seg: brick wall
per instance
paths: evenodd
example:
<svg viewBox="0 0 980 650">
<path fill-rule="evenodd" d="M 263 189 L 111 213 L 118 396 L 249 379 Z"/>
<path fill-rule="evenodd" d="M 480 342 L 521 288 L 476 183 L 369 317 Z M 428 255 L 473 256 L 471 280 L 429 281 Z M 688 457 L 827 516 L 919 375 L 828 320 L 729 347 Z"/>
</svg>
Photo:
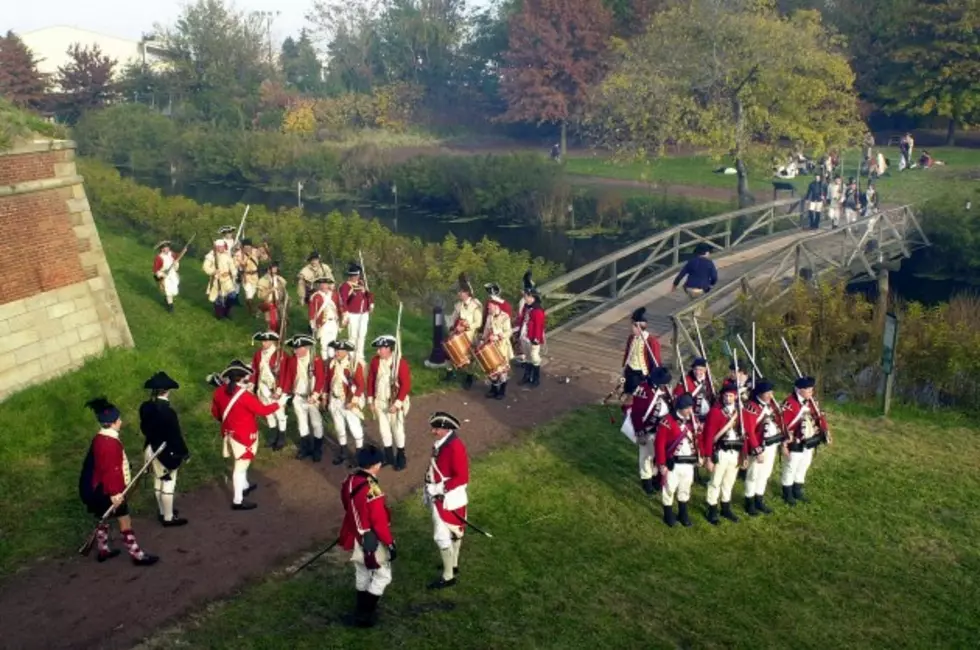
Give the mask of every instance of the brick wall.
<svg viewBox="0 0 980 650">
<path fill-rule="evenodd" d="M 121 307 L 84 190 L 83 179 L 77 175 L 74 160 L 74 142 L 43 141 L 0 154 L 0 399 L 33 383 L 43 381 L 81 365 L 86 359 L 110 347 L 134 345 Z"/>
</svg>

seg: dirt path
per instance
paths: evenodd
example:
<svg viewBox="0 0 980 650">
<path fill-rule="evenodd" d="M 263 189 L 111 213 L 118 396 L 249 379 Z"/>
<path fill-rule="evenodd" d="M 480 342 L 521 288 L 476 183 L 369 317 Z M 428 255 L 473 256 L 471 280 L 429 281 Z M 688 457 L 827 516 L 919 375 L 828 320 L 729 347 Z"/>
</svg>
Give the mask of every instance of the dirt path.
<svg viewBox="0 0 980 650">
<path fill-rule="evenodd" d="M 81 558 L 66 547 L 64 558 L 8 577 L 0 591 L 0 637 L 4 648 L 127 648 L 188 610 L 199 610 L 208 601 L 228 595 L 250 579 L 255 580 L 315 546 L 330 543 L 342 521 L 338 489 L 347 469 L 333 466 L 326 457 L 322 463 L 283 461 L 265 474 L 252 473 L 250 479 L 261 487 L 250 497 L 260 507 L 250 512 L 230 511 L 230 489 L 216 484 L 178 497 L 178 508 L 191 522 L 183 528 L 164 529 L 144 512 L 133 526 L 143 547 L 163 558 L 157 566 L 147 569 L 131 566 L 125 554 L 103 565 L 90 558 Z M 408 468 L 403 472 L 383 471 L 382 483 L 395 500 L 404 497 L 421 484 L 432 444 L 426 420 L 434 410 L 448 410 L 463 421 L 462 436 L 472 457 L 514 440 L 517 434 L 595 400 L 606 385 L 582 376 L 565 385 L 546 375 L 537 390 L 522 389 L 512 382 L 506 401 L 487 400 L 479 382 L 470 392 L 458 391 L 414 399 L 408 419 Z M 378 441 L 376 422 L 367 420 L 368 438 Z"/>
</svg>

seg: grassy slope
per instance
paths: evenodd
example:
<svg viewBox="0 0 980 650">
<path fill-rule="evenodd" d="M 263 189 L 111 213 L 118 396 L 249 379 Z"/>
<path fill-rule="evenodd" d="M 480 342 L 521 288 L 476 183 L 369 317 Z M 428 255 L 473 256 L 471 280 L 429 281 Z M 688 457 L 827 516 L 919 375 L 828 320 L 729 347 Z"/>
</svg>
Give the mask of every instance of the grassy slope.
<svg viewBox="0 0 980 650">
<path fill-rule="evenodd" d="M 595 158 L 567 158 L 566 169 L 571 174 L 586 175 L 661 183 L 661 184 L 718 187 L 735 190 L 736 177 L 711 173 L 723 163 L 705 156 L 670 156 L 653 160 L 648 163 L 630 163 L 618 164 Z M 966 171 L 980 167 L 980 150 L 950 147 L 929 148 L 935 158 L 947 162 L 946 166 L 926 170 L 918 169 L 898 174 L 897 169 L 898 151 L 893 147 L 885 152 L 892 162 L 889 175 L 875 182 L 884 202 L 889 204 L 919 202 L 940 195 Z M 750 189 L 768 191 L 773 177 L 757 173 L 750 176 Z M 857 152 L 847 152 L 845 162 L 849 167 L 844 176 L 853 176 Z M 808 175 L 792 180 L 798 191 L 804 191 L 812 178 Z"/>
<path fill-rule="evenodd" d="M 91 397 L 104 394 L 122 408 L 125 425 L 124 438 L 130 460 L 137 467 L 141 465 L 138 406 L 146 397 L 142 382 L 158 370 L 164 370 L 182 384 L 174 399 L 193 458 L 182 471 L 182 491 L 217 477 L 225 469 L 209 407 L 212 389 L 203 382 L 208 373 L 220 370 L 232 358 L 252 359 L 251 334 L 264 327 L 264 321 L 250 319 L 244 309 L 238 309 L 231 323 L 215 321 L 204 295 L 205 277 L 197 260 L 188 259 L 182 269 L 181 295 L 173 316 L 166 313 L 150 271 L 154 251 L 125 235 L 102 226 L 99 231 L 137 348 L 133 350 L 112 350 L 77 371 L 19 393 L 0 404 L 0 420 L 14 426 L 0 450 L 0 527 L 0 573 L 36 556 L 53 552 L 65 553 L 82 538 L 92 524 L 77 498 L 77 478 L 87 445 L 98 428 L 91 413 L 82 405 Z M 406 356 L 413 364 L 413 390 L 416 394 L 433 390 L 437 384 L 436 373 L 420 367 L 431 346 L 431 326 L 429 316 L 403 315 L 403 337 Z M 371 321 L 369 338 L 385 331 L 393 332 L 396 310 L 381 304 Z M 140 491 L 137 499 L 149 506 L 149 492 Z M 306 319 L 296 310 L 292 323 L 306 323 Z M 259 456 L 259 465 L 274 461 L 269 455 Z M 153 507 L 142 507 L 141 512 L 152 512 Z"/>
<path fill-rule="evenodd" d="M 495 533 L 492 541 L 470 533 L 464 545 L 460 586 L 448 593 L 431 594 L 422 586 L 435 576 L 438 557 L 431 536 L 429 516 L 415 499 L 397 505 L 393 513 L 399 549 L 394 582 L 382 606 L 383 626 L 371 632 L 355 632 L 336 625 L 337 615 L 350 607 L 353 599 L 352 570 L 340 552 L 320 562 L 317 569 L 288 581 L 276 579 L 248 588 L 181 629 L 159 637 L 152 647 L 271 648 L 348 647 L 366 642 L 376 647 L 429 648 L 443 646 L 498 648 L 782 647 L 786 648 L 971 647 L 980 631 L 980 545 L 980 518 L 974 505 L 979 491 L 980 439 L 972 429 L 944 429 L 924 422 L 882 424 L 877 419 L 837 414 L 835 448 L 820 451 L 808 484 L 813 503 L 790 510 L 778 503 L 776 515 L 713 528 L 701 517 L 704 489 L 695 488 L 695 527 L 668 529 L 660 521 L 659 499 L 649 500 L 639 491 L 635 477 L 635 452 L 609 424 L 604 412 L 592 408 L 535 433 L 521 446 L 500 451 L 476 464 L 471 490 L 473 521 Z M 735 489 L 740 509 L 741 483 Z"/>
</svg>

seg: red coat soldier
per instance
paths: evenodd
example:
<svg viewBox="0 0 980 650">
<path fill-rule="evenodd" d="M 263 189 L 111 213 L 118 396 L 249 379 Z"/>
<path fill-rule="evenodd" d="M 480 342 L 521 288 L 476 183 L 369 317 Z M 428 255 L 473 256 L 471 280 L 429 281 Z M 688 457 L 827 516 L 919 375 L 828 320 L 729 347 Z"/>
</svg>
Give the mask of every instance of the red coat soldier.
<svg viewBox="0 0 980 650">
<path fill-rule="evenodd" d="M 654 479 L 657 473 L 654 457 L 655 436 L 659 420 L 670 412 L 671 399 L 669 386 L 671 379 L 670 371 L 664 367 L 657 367 L 647 378 L 646 382 L 635 390 L 627 409 L 638 447 L 639 476 L 643 490 L 652 496 L 656 490 Z"/>
<path fill-rule="evenodd" d="M 258 449 L 258 429 L 255 418 L 271 416 L 280 408 L 279 402 L 263 403 L 244 384 L 252 369 L 240 361 L 235 359 L 220 375 L 227 383 L 216 388 L 212 398 L 211 412 L 213 417 L 221 423 L 221 434 L 223 438 L 223 453 L 226 458 L 234 457 L 234 465 L 232 477 L 234 493 L 232 510 L 250 510 L 256 508 L 256 504 L 244 500 L 244 496 L 255 490 L 257 486 L 249 484 L 246 472 Z"/>
<path fill-rule="evenodd" d="M 329 343 L 335 355 L 326 366 L 325 392 L 328 410 L 331 415 L 338 444 L 338 450 L 332 464 L 339 465 L 348 457 L 347 434 L 349 428 L 356 449 L 363 447 L 363 412 L 365 388 L 364 366 L 351 356 L 355 346 L 347 340 L 338 340 Z"/>
<path fill-rule="evenodd" d="M 311 336 L 297 335 L 286 341 L 286 345 L 294 350 L 294 354 L 285 356 L 280 374 L 280 386 L 283 394 L 292 398 L 292 407 L 297 419 L 297 426 L 300 437 L 296 458 L 300 460 L 310 458 L 315 462 L 321 462 L 322 456 L 324 428 L 320 407 L 326 381 L 325 363 L 314 354 L 315 341 Z"/>
<path fill-rule="evenodd" d="M 467 489 L 469 478 L 469 460 L 465 446 L 458 436 L 459 422 L 454 416 L 444 412 L 437 412 L 431 416 L 429 423 L 435 440 L 433 454 L 426 476 L 425 494 L 427 503 L 432 509 L 434 528 L 434 540 L 439 548 L 443 566 L 442 576 L 428 586 L 431 590 L 454 586 L 457 582 L 459 556 L 462 538 L 465 532 L 468 502 Z"/>
<path fill-rule="evenodd" d="M 731 509 L 731 495 L 746 446 L 739 409 L 737 407 L 737 392 L 733 385 L 725 385 L 722 389 L 719 403 L 711 409 L 705 422 L 701 443 L 701 454 L 708 470 L 712 475 L 707 489 L 708 521 L 715 526 L 719 523 L 718 510 L 719 494 L 721 498 L 721 515 L 734 523 L 738 523 L 738 518 Z"/>
<path fill-rule="evenodd" d="M 646 309 L 642 307 L 634 311 L 631 317 L 632 323 L 632 330 L 625 347 L 623 360 L 624 392 L 630 394 L 639 386 L 655 367 L 662 366 L 661 347 L 658 338 L 647 331 Z"/>
<path fill-rule="evenodd" d="M 523 303 L 519 312 L 519 339 L 521 344 L 524 369 L 524 375 L 519 384 L 540 385 L 541 346 L 545 343 L 546 316 L 541 303 L 541 299 L 535 287 L 530 270 L 524 274 L 524 290 Z"/>
<path fill-rule="evenodd" d="M 773 398 L 773 385 L 761 377 L 755 384 L 752 397 L 743 410 L 743 420 L 746 431 L 748 452 L 751 458 L 745 481 L 745 510 L 751 517 L 761 512 L 769 515 L 772 511 L 765 503 L 764 498 L 768 481 L 772 473 L 777 452 L 784 440 L 780 408 Z"/>
<path fill-rule="evenodd" d="M 782 465 L 781 479 L 783 498 L 787 504 L 793 506 L 798 501 L 806 503 L 808 500 L 804 493 L 804 483 L 815 449 L 821 444 L 831 444 L 832 440 L 827 422 L 813 396 L 815 381 L 812 377 L 801 377 L 795 381 L 795 391 L 786 398 L 782 408 L 784 426 L 790 437 L 783 452 L 787 459 Z"/>
<path fill-rule="evenodd" d="M 351 623 L 358 627 L 370 627 L 375 624 L 378 602 L 392 579 L 391 563 L 396 557 L 395 541 L 391 529 L 391 520 L 385 497 L 377 478 L 383 463 L 382 451 L 373 445 L 368 445 L 357 451 L 357 470 L 345 479 L 341 488 L 341 499 L 345 512 L 338 543 L 344 549 L 352 552 L 351 560 L 355 568 L 356 608 Z"/>
<path fill-rule="evenodd" d="M 751 388 L 748 375 L 742 367 L 739 367 L 737 371 L 734 361 L 729 366 L 730 374 L 723 382 L 723 388 L 727 387 L 730 388 L 737 386 L 738 394 L 742 402 L 748 401 L 751 395 Z"/>
<path fill-rule="evenodd" d="M 484 307 L 483 320 L 485 326 L 488 321 L 488 310 L 490 301 L 498 304 L 502 312 L 506 313 L 513 322 L 514 317 L 512 308 L 510 304 L 506 299 L 502 297 L 500 285 L 494 283 L 488 283 L 483 285 L 488 295 L 488 299 Z"/>
<path fill-rule="evenodd" d="M 690 370 L 683 376 L 674 389 L 674 398 L 679 397 L 686 393 L 691 395 L 695 402 L 694 409 L 695 415 L 703 422 L 707 416 L 712 403 L 715 399 L 714 388 L 709 381 L 707 369 L 707 362 L 704 358 L 698 357 L 693 360 Z"/>
<path fill-rule="evenodd" d="M 345 324 L 346 316 L 338 292 L 334 290 L 334 281 L 332 277 L 323 276 L 316 279 L 317 291 L 309 298 L 308 313 L 311 331 L 320 346 L 320 356 L 325 360 L 333 356 L 333 350 L 329 344 L 338 339 L 340 327 Z"/>
<path fill-rule="evenodd" d="M 384 448 L 385 464 L 393 466 L 396 471 L 404 470 L 407 464 L 405 449 L 405 419 L 410 408 L 411 375 L 408 363 L 402 356 L 395 357 L 394 353 L 398 343 L 394 336 L 383 335 L 376 338 L 371 344 L 378 352 L 370 361 L 366 389 L 368 406 L 373 409 L 376 415 Z"/>
<path fill-rule="evenodd" d="M 90 513 L 100 519 L 96 530 L 97 558 L 100 563 L 119 555 L 119 550 L 109 547 L 109 524 L 101 520 L 110 507 L 116 506 L 112 515 L 116 517 L 127 550 L 134 564 L 141 566 L 155 565 L 159 558 L 145 552 L 137 543 L 124 493 L 132 479 L 130 467 L 120 436 L 122 423 L 120 410 L 102 397 L 88 401 L 86 406 L 93 410 L 101 428 L 93 439 L 83 465 L 79 485 L 81 498 Z"/>
<path fill-rule="evenodd" d="M 699 461 L 697 442 L 700 432 L 700 424 L 693 412 L 694 399 L 688 394 L 681 394 L 674 402 L 674 409 L 672 413 L 660 419 L 655 439 L 656 461 L 660 473 L 664 522 L 672 528 L 678 520 L 686 527 L 692 526 L 688 511 L 688 504 L 694 479 L 694 471 Z M 673 501 L 676 497 L 678 504 L 678 513 L 676 519 L 673 510 Z"/>
<path fill-rule="evenodd" d="M 373 294 L 366 289 L 363 276 L 363 269 L 358 264 L 350 263 L 347 272 L 348 280 L 341 285 L 339 292 L 339 299 L 347 318 L 348 328 L 348 339 L 356 345 L 354 355 L 362 364 L 365 359 L 364 347 L 368 330 L 370 314 L 374 307 L 374 301 Z"/>
</svg>

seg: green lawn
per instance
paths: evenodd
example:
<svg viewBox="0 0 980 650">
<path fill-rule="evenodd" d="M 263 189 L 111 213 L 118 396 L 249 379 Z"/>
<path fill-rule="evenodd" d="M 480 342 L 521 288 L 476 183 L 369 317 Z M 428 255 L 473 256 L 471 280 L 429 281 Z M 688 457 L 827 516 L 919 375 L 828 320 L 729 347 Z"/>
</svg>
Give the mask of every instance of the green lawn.
<svg viewBox="0 0 980 650">
<path fill-rule="evenodd" d="M 441 647 L 496 648 L 786 648 L 973 647 L 980 627 L 980 516 L 975 505 L 980 491 L 980 437 L 977 432 L 921 419 L 903 423 L 834 412 L 835 447 L 820 450 L 807 485 L 812 503 L 791 510 L 771 498 L 776 514 L 713 528 L 702 518 L 703 488 L 694 488 L 695 527 L 668 529 L 661 523 L 659 499 L 649 499 L 637 488 L 635 451 L 609 423 L 605 411 L 592 407 L 533 433 L 519 446 L 501 450 L 475 463 L 471 485 L 471 520 L 495 533 L 492 540 L 469 534 L 463 547 L 460 583 L 454 590 L 433 594 L 423 588 L 437 574 L 438 554 L 431 540 L 430 518 L 417 499 L 408 499 L 392 509 L 399 550 L 394 582 L 381 606 L 381 627 L 365 632 L 341 628 L 337 619 L 353 602 L 353 571 L 342 552 L 335 552 L 292 580 L 276 577 L 243 590 L 150 643 L 148 647 L 249 648 Z M 741 513 L 742 483 L 738 483 L 735 500 Z"/>
<path fill-rule="evenodd" d="M 669 185 L 682 185 L 726 188 L 735 191 L 736 177 L 712 173 L 725 163 L 706 156 L 691 155 L 687 156 L 667 156 L 646 162 L 617 163 L 597 158 L 571 157 L 566 160 L 565 169 L 570 174 L 632 180 Z M 884 148 L 885 156 L 891 160 L 890 173 L 876 182 L 883 203 L 894 204 L 920 202 L 943 194 L 952 184 L 963 181 L 966 173 L 980 171 L 980 149 L 949 147 L 929 148 L 935 159 L 945 161 L 947 165 L 927 170 L 917 169 L 897 173 L 898 152 L 896 147 Z M 771 191 L 772 176 L 763 171 L 750 174 L 750 190 L 766 192 Z M 857 151 L 845 153 L 845 177 L 856 175 Z M 802 176 L 792 181 L 798 192 L 804 191 L 812 177 Z"/>
<path fill-rule="evenodd" d="M 0 573 L 8 572 L 27 560 L 50 553 L 66 553 L 78 545 L 93 524 L 77 497 L 77 480 L 86 447 L 98 428 L 93 416 L 83 405 L 88 398 L 104 394 L 123 409 L 124 438 L 131 463 L 140 466 L 142 436 L 138 427 L 138 406 L 147 396 L 142 383 L 157 370 L 164 370 L 182 384 L 174 399 L 193 458 L 181 471 L 182 490 L 217 478 L 226 468 L 215 440 L 218 432 L 209 412 L 212 388 L 203 381 L 208 373 L 221 370 L 235 356 L 249 361 L 255 350 L 250 335 L 264 327 L 264 321 L 250 318 L 243 308 L 233 314 L 233 322 L 216 322 L 204 295 L 205 277 L 197 260 L 189 260 L 183 265 L 181 291 L 174 315 L 166 313 L 150 271 L 154 250 L 135 240 L 132 233 L 119 233 L 100 223 L 100 234 L 136 345 L 134 350 L 113 349 L 78 370 L 15 395 L 0 404 L 0 420 L 13 426 L 0 450 Z M 413 364 L 413 393 L 433 391 L 438 383 L 437 373 L 423 368 L 420 362 L 428 355 L 431 343 L 431 325 L 429 315 L 403 314 L 403 338 L 406 356 Z M 380 304 L 370 323 L 369 339 L 383 332 L 393 332 L 397 309 Z M 141 491 L 135 498 L 144 505 L 142 512 L 153 512 L 148 491 Z M 305 325 L 307 319 L 295 307 L 292 322 Z M 259 456 L 259 466 L 276 461 L 268 454 Z"/>
</svg>

